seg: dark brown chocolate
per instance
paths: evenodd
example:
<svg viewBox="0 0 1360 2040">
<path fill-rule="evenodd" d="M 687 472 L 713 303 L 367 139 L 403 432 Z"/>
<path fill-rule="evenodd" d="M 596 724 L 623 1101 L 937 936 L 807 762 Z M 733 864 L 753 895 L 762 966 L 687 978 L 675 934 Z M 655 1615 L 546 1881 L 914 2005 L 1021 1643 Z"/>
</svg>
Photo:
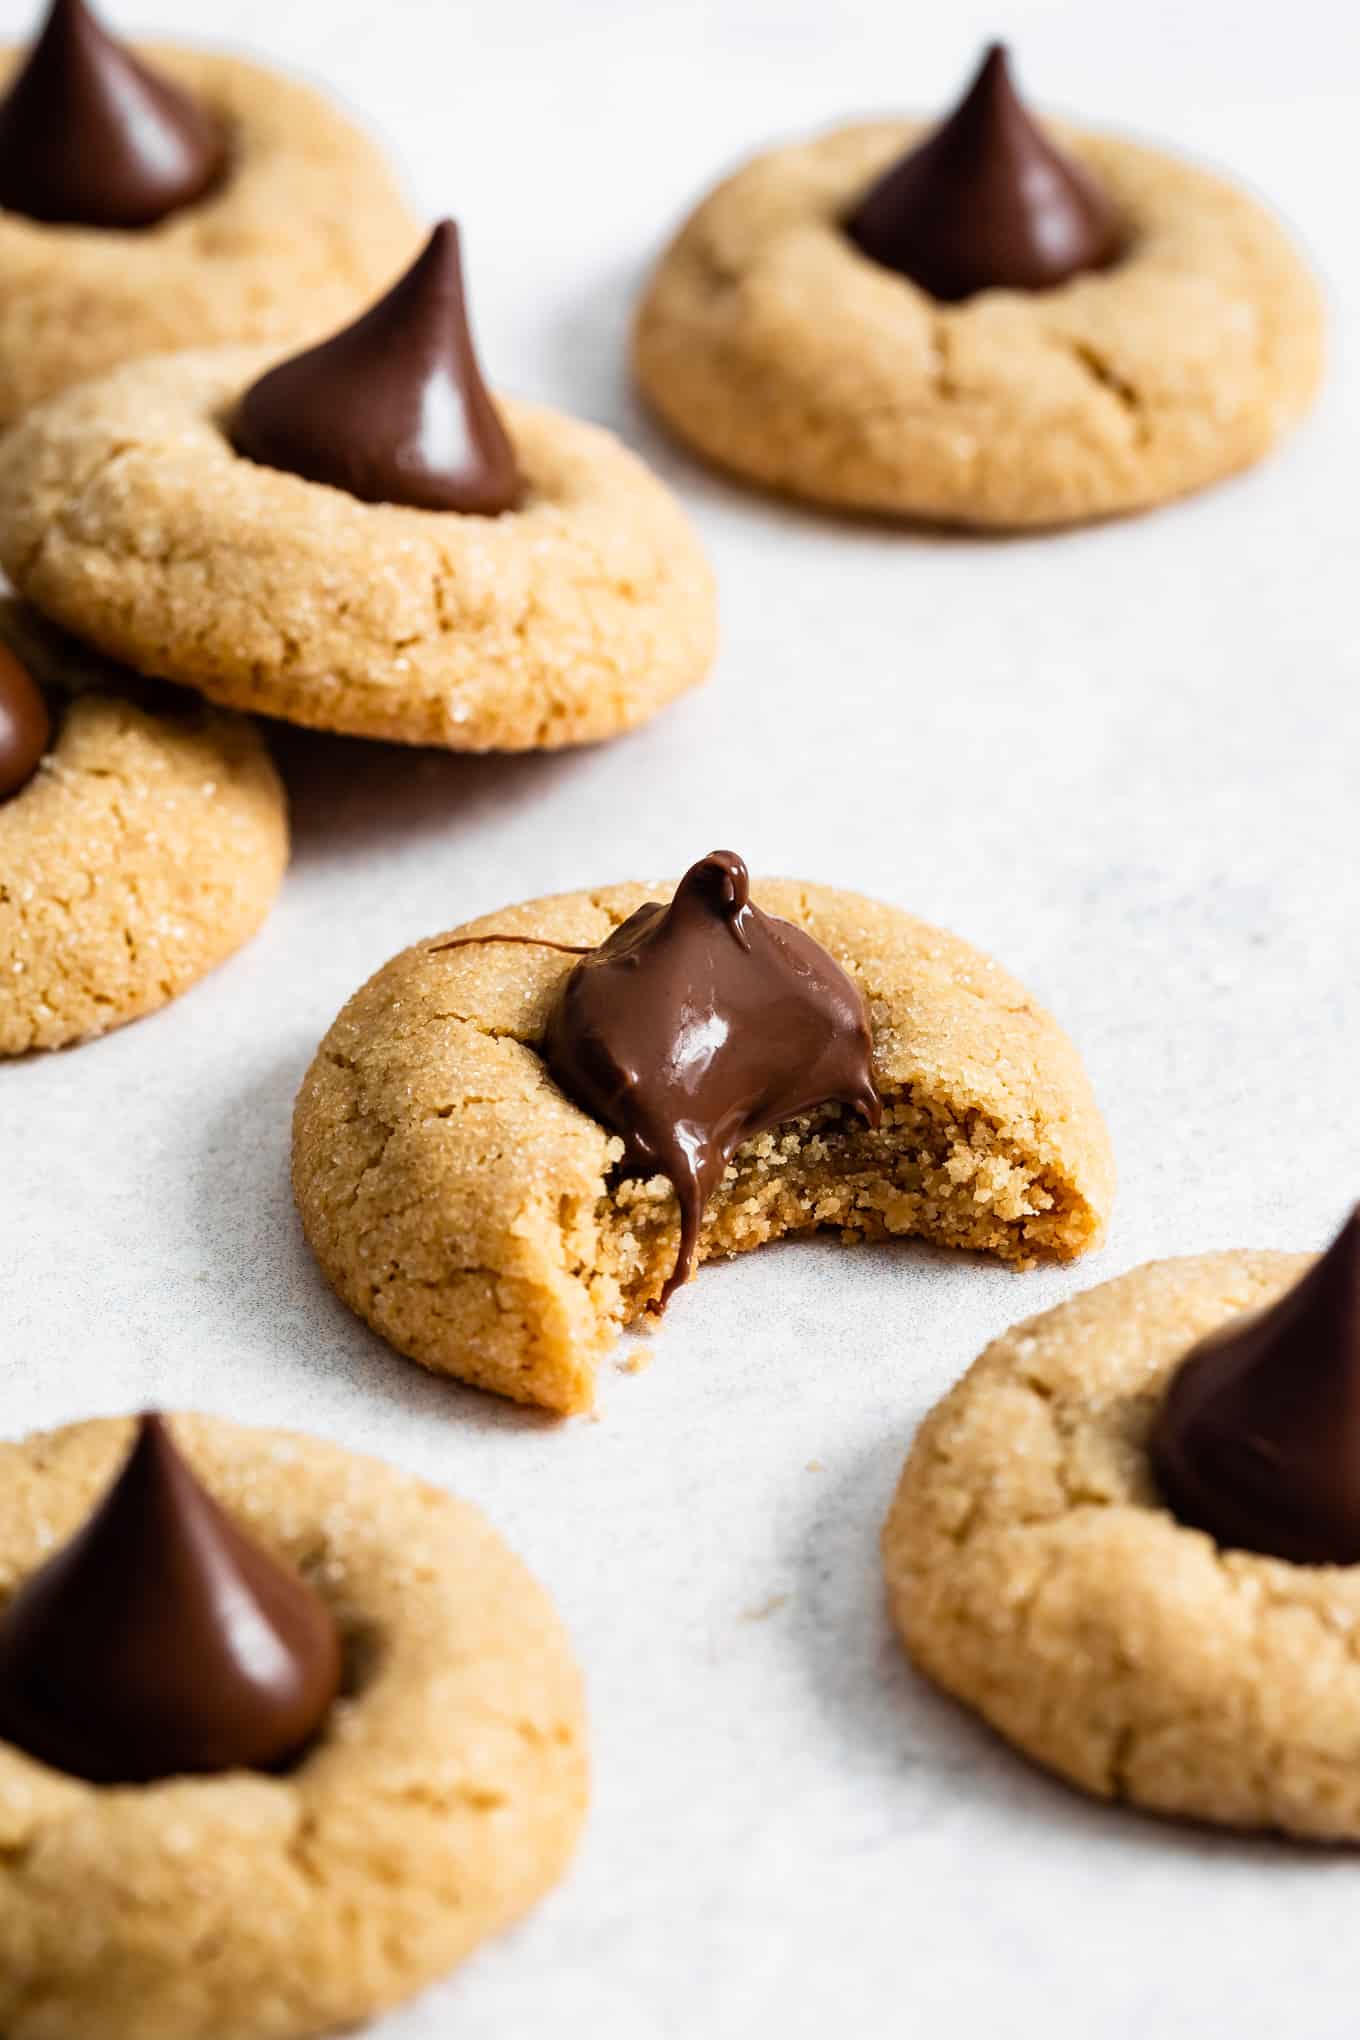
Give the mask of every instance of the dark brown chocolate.
<svg viewBox="0 0 1360 2040">
<path fill-rule="evenodd" d="M 751 903 L 747 868 L 739 855 L 717 850 L 689 870 L 668 906 L 646 903 L 567 974 L 548 1021 L 541 1052 L 564 1093 L 625 1142 L 624 1172 L 634 1177 L 666 1176 L 680 1205 L 681 1237 L 677 1261 L 660 1298 L 660 1309 L 693 1272 L 704 1205 L 741 1142 L 792 1117 L 835 1102 L 877 1127 L 883 1112 L 872 1074 L 872 1040 L 863 997 L 854 982 L 813 936 Z"/>
<path fill-rule="evenodd" d="M 142 1418 L 132 1453 L 110 1489 L 76 1537 L 26 1581 L 0 1616 L 0 1736 L 61 1771 L 98 1783 L 127 1784 L 242 1768 L 276 1770 L 296 1759 L 315 1736 L 339 1688 L 342 1650 L 328 1609 L 304 1582 L 245 1536 L 199 1483 L 175 1447 L 162 1417 Z"/>
<path fill-rule="evenodd" d="M 937 300 L 953 303 L 993 287 L 1036 292 L 1054 287 L 1083 271 L 1104 269 L 1118 257 L 1124 240 L 1115 211 L 1088 171 L 1058 149 L 1039 129 L 1016 94 L 1004 45 L 992 44 L 960 105 L 938 129 L 881 177 L 846 220 L 846 231 L 865 256 L 912 279 Z"/>
<path fill-rule="evenodd" d="M 52 734 L 52 722 L 45 698 L 19 659 L 8 648 L 0 644 L 0 804 L 19 792 L 29 781 L 49 747 Z"/>
<path fill-rule="evenodd" d="M 446 220 L 436 228 L 420 258 L 391 291 L 355 323 L 319 346 L 275 367 L 249 389 L 238 406 L 230 435 L 237 451 L 253 461 L 338 488 L 363 501 L 433 510 L 492 515 L 516 508 L 523 494 L 513 448 L 482 378 L 468 321 L 457 226 Z"/>
<path fill-rule="evenodd" d="M 178 86 L 157 75 L 104 29 L 83 0 L 53 0 L 44 28 L 0 105 L 0 206 L 41 222 L 111 229 L 145 228 L 204 197 L 222 177 L 227 161 L 227 139 L 221 124 Z"/>
<path fill-rule="evenodd" d="M 1221 1544 L 1307 1564 L 1360 1564 L 1360 1216 L 1357 1209 L 1330 1249 L 1298 1284 L 1270 1308 L 1235 1319 L 1194 1348 L 1171 1380 L 1148 1446 L 1155 1475 L 1167 1502 L 1182 1521 L 1208 1532 Z"/>
</svg>

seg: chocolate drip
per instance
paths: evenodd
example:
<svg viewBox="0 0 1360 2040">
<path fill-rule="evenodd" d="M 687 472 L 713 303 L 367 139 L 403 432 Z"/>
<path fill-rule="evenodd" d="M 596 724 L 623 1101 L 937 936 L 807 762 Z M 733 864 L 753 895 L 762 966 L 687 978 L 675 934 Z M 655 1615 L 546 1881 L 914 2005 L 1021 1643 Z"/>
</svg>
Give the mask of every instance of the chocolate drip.
<svg viewBox="0 0 1360 2040">
<path fill-rule="evenodd" d="M 520 934 L 489 933 L 484 935 L 463 937 L 431 946 L 429 954 L 438 954 L 470 946 L 501 944 L 542 947 L 563 953 L 583 956 L 594 953 L 594 945 L 577 945 Z"/>
<path fill-rule="evenodd" d="M 131 1454 L 109 1491 L 76 1537 L 25 1582 L 0 1616 L 0 1735 L 56 1769 L 102 1784 L 138 1784 L 181 1774 L 280 1768 L 299 1756 L 315 1735 L 338 1689 L 342 1660 L 336 1628 L 326 1606 L 300 1578 L 244 1536 L 200 1484 L 177 1451 L 162 1417 L 142 1418 Z"/>
<path fill-rule="evenodd" d="M 862 995 L 852 979 L 808 933 L 752 904 L 745 862 L 732 852 L 716 851 L 690 869 L 668 906 L 646 903 L 567 974 L 548 1022 L 541 1052 L 566 1095 L 625 1141 L 624 1169 L 631 1177 L 667 1176 L 680 1203 L 681 1239 L 676 1263 L 662 1293 L 659 1309 L 694 1272 L 704 1205 L 742 1141 L 793 1117 L 830 1103 L 846 1106 L 877 1127 L 883 1109 L 871 1074 L 872 1041 Z"/>
<path fill-rule="evenodd" d="M 1180 1520 L 1210 1533 L 1218 1542 L 1305 1564 L 1360 1564 L 1360 1214 L 1357 1209 L 1330 1249 L 1298 1284 L 1269 1309 L 1234 1320 L 1193 1349 L 1170 1383 L 1148 1445 L 1154 1471 L 1165 1497 Z"/>
<path fill-rule="evenodd" d="M 29 781 L 50 746 L 52 732 L 52 719 L 43 695 L 15 654 L 0 644 L 0 805 L 18 793 Z"/>
<path fill-rule="evenodd" d="M 990 288 L 1037 291 L 1053 288 L 1080 272 L 1108 267 L 1121 252 L 1122 237 L 1113 208 L 1089 173 L 1050 142 L 1030 116 L 1015 91 L 1004 46 L 993 43 L 962 102 L 943 124 L 881 177 L 846 220 L 846 232 L 867 257 L 910 278 L 939 301 L 959 301 Z"/>
<path fill-rule="evenodd" d="M 41 222 L 111 229 L 144 229 L 201 198 L 219 181 L 227 161 L 226 136 L 219 122 L 178 86 L 159 76 L 103 28 L 84 0 L 53 0 L 44 28 L 0 105 L 0 206 Z"/>
<path fill-rule="evenodd" d="M 523 493 L 513 448 L 481 375 L 467 316 L 457 226 L 447 220 L 436 228 L 422 255 L 393 289 L 354 324 L 320 345 L 272 369 L 243 395 L 230 432 L 236 450 L 250 460 L 343 490 L 359 500 L 432 510 L 492 515 L 516 508 Z"/>
</svg>

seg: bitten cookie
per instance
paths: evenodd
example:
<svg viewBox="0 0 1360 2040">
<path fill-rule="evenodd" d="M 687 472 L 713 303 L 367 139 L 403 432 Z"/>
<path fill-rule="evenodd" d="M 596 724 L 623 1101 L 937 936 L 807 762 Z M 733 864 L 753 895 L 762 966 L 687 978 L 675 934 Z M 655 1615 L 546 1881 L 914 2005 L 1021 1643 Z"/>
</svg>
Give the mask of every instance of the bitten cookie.
<svg viewBox="0 0 1360 2040">
<path fill-rule="evenodd" d="M 320 1601 L 310 1651 L 339 1630 L 341 1686 L 300 1758 L 277 1772 L 236 1766 L 130 1784 L 97 1785 L 0 1738 L 0 2025 L 9 2040 L 300 2040 L 349 2028 L 422 1988 L 527 1909 L 561 1875 L 577 1841 L 588 1792 L 582 1688 L 567 1642 L 548 1599 L 475 1509 L 391 1468 L 312 1439 L 188 1415 L 139 1437 L 122 1420 L 85 1423 L 0 1448 L 0 1707 L 43 1733 L 42 1694 L 84 1650 L 103 1651 L 123 1739 L 175 1683 L 195 1685 L 194 1664 L 147 1652 L 143 1631 L 91 1641 L 61 1630 L 92 1586 L 129 1600 L 142 1623 L 191 1631 L 200 1650 L 218 1651 L 256 1709 L 310 1602 Z M 221 1713 L 209 1681 L 172 1718 Z M 151 1607 L 125 1569 L 139 1561 L 157 1577 Z M 179 1557 L 162 1579 L 162 1545 L 190 1520 Z M 111 1733 L 95 1706 L 88 1732 Z"/>
<path fill-rule="evenodd" d="M 920 1428 L 883 1534 L 883 1556 L 894 1617 L 916 1665 L 1020 1748 L 1090 1793 L 1160 1812 L 1323 1839 L 1360 1839 L 1360 1669 L 1353 1647 L 1360 1611 L 1353 1411 L 1360 1360 L 1360 1223 L 1354 1222 L 1326 1257 L 1229 1252 L 1147 1265 L 1011 1330 L 991 1345 Z M 1271 1553 L 1300 1548 L 1320 1559 L 1331 1539 L 1336 1562 L 1295 1562 Z"/>
<path fill-rule="evenodd" d="M 153 80 L 80 9 L 57 0 L 45 39 L 44 69 L 32 89 L 51 102 L 26 106 L 14 136 L 0 119 L 0 424 L 57 390 L 135 357 L 190 346 L 236 341 L 278 341 L 318 334 L 353 312 L 411 258 L 419 233 L 378 148 L 325 99 L 299 83 L 232 57 L 159 45 L 140 51 Z M 136 95 L 162 85 L 186 98 L 224 136 L 225 162 L 204 190 L 143 225 L 96 224 L 90 219 L 110 187 L 135 174 L 139 136 L 153 172 L 178 138 L 145 131 L 147 110 Z M 60 181 L 57 167 L 30 200 L 38 143 L 55 150 L 62 116 L 76 119 L 79 162 L 93 193 L 74 190 L 64 212 L 47 187 Z M 0 96 L 11 88 L 29 52 L 11 49 L 0 55 Z M 104 174 L 88 167 L 97 154 Z"/>
<path fill-rule="evenodd" d="M 1073 1045 L 1010 975 L 955 937 L 857 895 L 786 881 L 758 883 L 744 901 L 745 866 L 717 852 L 675 886 L 622 885 L 512 907 L 398 955 L 351 1000 L 328 1033 L 299 1094 L 294 1127 L 294 1189 L 309 1241 L 338 1293 L 392 1345 L 431 1369 L 566 1414 L 592 1406 L 596 1360 L 686 1270 L 676 1148 L 703 1158 L 698 1258 L 735 1254 L 782 1235 L 821 1226 L 868 1238 L 915 1234 L 1022 1264 L 1076 1256 L 1099 1240 L 1113 1191 L 1109 1141 Z M 644 1111 L 625 1136 L 565 1094 L 544 1056 L 582 1099 L 631 1100 Z M 655 1095 L 655 1073 L 682 1070 L 677 1097 Z M 588 950 L 576 968 L 551 943 Z M 675 1112 L 692 1120 L 668 1145 Z M 696 1114 L 726 1135 L 712 1141 Z"/>
<path fill-rule="evenodd" d="M 1149 507 L 1198 488 L 1258 459 L 1305 411 L 1320 377 L 1321 315 L 1317 288 L 1280 228 L 1252 197 L 1199 168 L 1133 142 L 1053 125 L 1061 150 L 1029 121 L 994 50 L 963 104 L 939 134 L 911 120 L 864 122 L 758 156 L 704 200 L 666 252 L 639 309 L 634 338 L 635 373 L 661 418 L 704 455 L 752 481 L 825 505 L 981 527 L 1047 526 Z"/>
<path fill-rule="evenodd" d="M 51 734 L 31 776 L 0 805 L 0 1056 L 65 1046 L 150 1013 L 186 990 L 241 947 L 264 922 L 282 882 L 289 849 L 285 794 L 260 734 L 242 718 L 206 708 L 192 696 L 148 687 L 52 633 L 12 603 L 0 604 L 0 657 L 7 646 L 49 704 Z M 0 671 L 0 739 L 5 725 L 6 673 Z"/>
</svg>

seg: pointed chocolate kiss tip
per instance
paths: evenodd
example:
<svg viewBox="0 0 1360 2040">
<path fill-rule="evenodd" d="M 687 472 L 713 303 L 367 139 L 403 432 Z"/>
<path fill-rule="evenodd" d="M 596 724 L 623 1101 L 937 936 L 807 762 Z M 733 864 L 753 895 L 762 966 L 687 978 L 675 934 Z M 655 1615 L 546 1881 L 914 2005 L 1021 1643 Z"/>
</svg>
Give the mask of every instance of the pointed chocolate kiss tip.
<svg viewBox="0 0 1360 2040">
<path fill-rule="evenodd" d="M 1194 1348 L 1171 1379 L 1148 1443 L 1152 1468 L 1168 1504 L 1181 1520 L 1212 1535 L 1221 1544 L 1305 1564 L 1351 1565 L 1360 1562 L 1360 1213 L 1357 1206 L 1328 1250 L 1299 1282 L 1268 1309 L 1233 1320 Z"/>
<path fill-rule="evenodd" d="M 341 1648 L 330 1612 L 301 1578 L 247 1538 L 196 1479 L 161 1415 L 149 1411 L 139 1418 L 131 1449 L 108 1490 L 74 1538 L 24 1583 L 0 1615 L 0 1736 L 57 1769 L 99 1783 L 136 1785 L 176 1775 L 277 1768 L 297 1758 L 314 1738 L 339 1688 Z"/>
<path fill-rule="evenodd" d="M 843 1105 L 876 1126 L 882 1111 L 872 1074 L 872 1038 L 862 994 L 834 958 L 803 928 L 765 913 L 750 900 L 747 864 L 733 852 L 715 851 L 689 868 L 668 905 L 644 904 L 595 951 L 568 972 L 548 1020 L 541 1052 L 563 1092 L 624 1142 L 623 1174 L 669 1179 L 680 1205 L 681 1235 L 676 1263 L 661 1293 L 660 1308 L 689 1277 L 696 1261 L 704 1205 L 742 1142 L 783 1121 L 828 1104 Z"/>
<path fill-rule="evenodd" d="M 0 644 L 0 805 L 23 789 L 36 770 L 51 743 L 52 719 L 43 695 L 20 660 L 8 648 Z"/>
<path fill-rule="evenodd" d="M 940 302 L 958 302 L 990 288 L 1036 291 L 1053 288 L 1082 272 L 1108 267 L 1121 253 L 1122 235 L 1112 206 L 1089 173 L 1057 148 L 1032 119 L 1015 91 L 1007 46 L 992 42 L 961 101 L 946 121 L 881 177 L 846 218 L 845 231 L 867 257 L 910 278 Z"/>
<path fill-rule="evenodd" d="M 724 850 L 714 850 L 688 870 L 677 888 L 676 898 L 694 897 L 730 917 L 747 907 L 750 896 L 749 868 L 739 854 Z"/>
<path fill-rule="evenodd" d="M 148 227 L 206 195 L 222 176 L 228 154 L 223 126 L 182 89 L 149 69 L 133 52 L 110 35 L 83 0 L 55 0 L 39 36 L 0 103 L 0 206 L 43 223 L 127 230 Z"/>
<path fill-rule="evenodd" d="M 419 258 L 389 292 L 355 323 L 320 345 L 275 367 L 244 393 L 230 432 L 235 450 L 252 461 L 342 490 L 363 502 L 491 516 L 517 508 L 523 492 L 513 447 L 481 375 L 466 309 L 458 227 L 446 219 L 435 228 Z"/>
</svg>

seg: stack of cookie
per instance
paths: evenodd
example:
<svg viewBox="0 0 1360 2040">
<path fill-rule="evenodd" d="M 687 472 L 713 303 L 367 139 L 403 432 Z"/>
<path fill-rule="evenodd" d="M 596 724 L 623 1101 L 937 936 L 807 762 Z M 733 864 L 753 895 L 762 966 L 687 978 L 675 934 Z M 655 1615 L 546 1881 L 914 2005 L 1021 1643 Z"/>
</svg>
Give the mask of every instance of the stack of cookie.
<svg viewBox="0 0 1360 2040">
<path fill-rule="evenodd" d="M 309 92 L 237 62 L 156 49 L 143 59 L 112 41 L 81 0 L 57 0 L 0 107 L 0 269 L 8 289 L 0 336 L 0 404 L 18 423 L 0 461 L 0 561 L 30 608 L 13 633 L 40 646 L 26 669 L 0 672 L 0 854 L 18 882 L 0 901 L 0 937 L 13 961 L 0 983 L 0 1054 L 71 1043 L 150 1010 L 222 959 L 262 921 L 282 873 L 283 801 L 250 732 L 217 716 L 199 740 L 255 757 L 245 821 L 214 810 L 217 827 L 256 831 L 240 866 L 181 815 L 138 874 L 142 824 L 90 795 L 90 712 L 68 719 L 62 707 L 76 688 L 140 701 L 147 746 L 166 729 L 141 682 L 169 682 L 220 705 L 359 736 L 472 751 L 547 749 L 615 736 L 703 678 L 715 641 L 711 575 L 681 510 L 638 460 L 607 434 L 554 411 L 492 398 L 481 377 L 465 305 L 458 229 L 444 221 L 392 283 L 392 268 L 415 252 L 418 233 L 371 146 Z M 61 843 L 72 834 L 148 887 L 96 883 L 74 917 Z M 278 337 L 304 338 L 363 305 L 381 279 L 391 286 L 352 323 L 279 361 Z M 98 769 L 127 776 L 110 738 Z"/>
<path fill-rule="evenodd" d="M 469 751 L 548 749 L 618 736 L 703 679 L 715 646 L 713 579 L 683 511 L 636 457 L 599 428 L 489 391 L 473 343 L 457 227 L 417 228 L 373 147 L 312 93 L 237 60 L 118 44 L 79 0 L 58 0 L 0 83 L 0 559 L 19 598 L 0 606 L 0 1056 L 80 1042 L 175 998 L 246 941 L 268 913 L 288 861 L 285 797 L 254 714 L 364 738 Z M 69 1427 L 0 1452 L 0 2033 L 17 2040 L 297 2040 L 361 2021 L 452 1967 L 563 1873 L 584 1819 L 587 1759 L 580 1674 L 547 1599 L 474 1510 L 374 1462 L 307 1438 L 152 1412 Z M 320 1044 L 295 1106 L 292 1180 L 305 1235 L 333 1288 L 390 1345 L 429 1370 L 564 1417 L 593 1409 L 600 1356 L 714 1259 L 813 1229 L 989 1255 L 1021 1270 L 1076 1259 L 1104 1238 L 1115 1192 L 1112 1145 L 1076 1047 L 1015 978 L 960 938 L 856 892 L 757 878 L 734 850 L 709 851 L 679 879 L 536 898 L 415 943 L 354 993 Z M 862 124 L 759 157 L 703 202 L 661 261 L 635 324 L 637 379 L 672 430 L 733 473 L 824 506 L 990 529 L 1050 525 L 1150 507 L 1254 461 L 1304 412 L 1320 375 L 1315 286 L 1276 225 L 1241 192 L 1156 152 L 1032 119 L 995 48 L 946 122 Z M 1017 1744 L 1092 1792 L 1233 1824 L 1360 1839 L 1353 1623 L 1360 1618 L 1360 1215 L 1322 1258 L 1237 1253 L 1140 1269 L 998 1339 L 919 1431 L 882 1542 L 893 1612 L 912 1658 Z"/>
</svg>

